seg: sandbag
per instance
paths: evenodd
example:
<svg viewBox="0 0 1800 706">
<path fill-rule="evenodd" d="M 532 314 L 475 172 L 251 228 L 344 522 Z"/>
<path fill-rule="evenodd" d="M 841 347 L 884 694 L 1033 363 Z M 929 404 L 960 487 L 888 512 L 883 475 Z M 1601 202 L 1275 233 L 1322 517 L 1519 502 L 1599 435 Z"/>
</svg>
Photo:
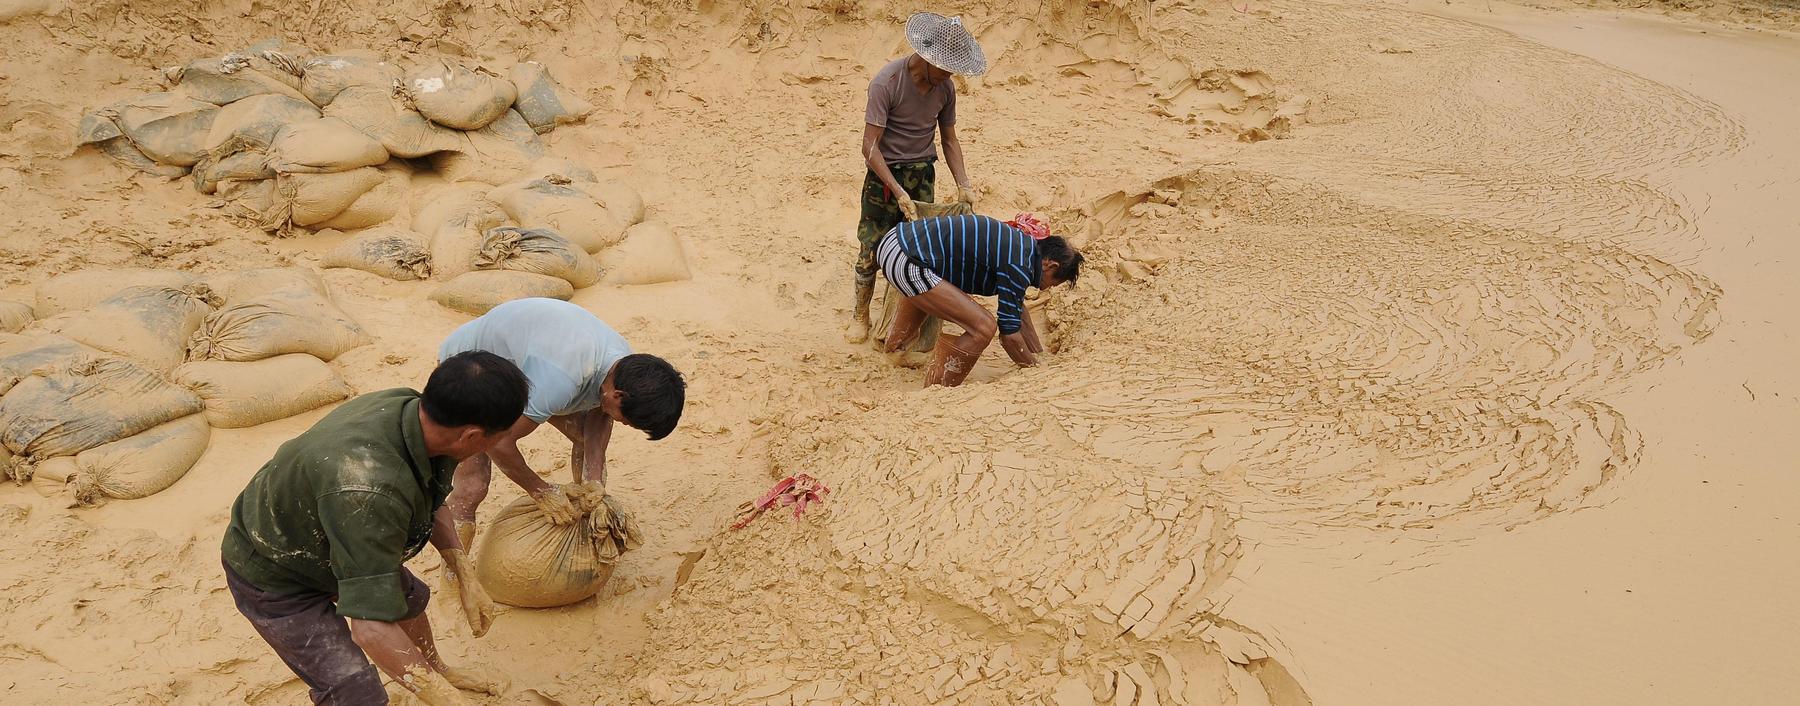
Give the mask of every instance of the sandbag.
<svg viewBox="0 0 1800 706">
<path fill-rule="evenodd" d="M 310 226 L 322 224 L 344 212 L 371 190 L 387 181 L 386 174 L 374 167 L 363 167 L 345 172 L 323 173 L 278 174 L 269 206 L 260 216 L 258 224 L 263 230 L 280 235 L 291 234 L 293 226 Z"/>
<path fill-rule="evenodd" d="M 596 252 L 619 242 L 627 226 L 624 222 L 588 193 L 571 186 L 571 179 L 554 176 L 549 178 L 510 184 L 494 190 L 490 195 L 515 222 L 527 228 L 545 228 L 555 231 L 588 252 Z"/>
<path fill-rule="evenodd" d="M 425 195 L 424 204 L 412 218 L 412 229 L 429 239 L 433 275 L 441 279 L 452 279 L 473 269 L 486 231 L 506 222 L 506 214 L 486 196 L 466 187 L 447 185 Z"/>
<path fill-rule="evenodd" d="M 406 202 L 410 183 L 410 172 L 401 164 L 396 162 L 394 167 L 385 166 L 380 169 L 384 179 L 353 202 L 337 215 L 312 227 L 316 229 L 333 229 L 343 231 L 356 230 L 388 222 L 397 216 Z"/>
<path fill-rule="evenodd" d="M 409 73 L 403 87 L 406 98 L 419 113 L 432 122 L 458 130 L 480 130 L 506 113 L 516 98 L 516 90 L 511 82 L 483 66 L 468 66 L 436 59 Z"/>
<path fill-rule="evenodd" d="M 199 397 L 136 363 L 113 357 L 95 357 L 48 365 L 17 383 L 0 400 L 0 441 L 17 456 L 38 459 L 70 455 L 130 436 L 172 420 L 203 411 Z"/>
<path fill-rule="evenodd" d="M 222 106 L 249 97 L 267 94 L 283 95 L 304 101 L 304 97 L 290 82 L 294 77 L 278 69 L 266 59 L 248 53 L 232 52 L 221 57 L 197 60 L 183 67 L 167 70 L 167 78 L 176 85 L 175 91 L 192 99 Z"/>
<path fill-rule="evenodd" d="M 300 92 L 314 104 L 322 108 L 329 106 L 340 93 L 351 87 L 367 87 L 388 91 L 403 76 L 400 68 L 375 56 L 345 54 L 314 57 L 300 65 Z"/>
<path fill-rule="evenodd" d="M 219 159 L 244 149 L 265 149 L 272 144 L 277 134 L 288 124 L 319 119 L 321 115 L 318 109 L 308 101 L 285 95 L 271 94 L 250 97 L 221 107 L 208 133 L 205 144 L 208 153 Z"/>
<path fill-rule="evenodd" d="M 645 205 L 641 196 L 636 189 L 622 183 L 614 182 L 577 183 L 572 186 L 589 194 L 602 204 L 625 227 L 642 223 L 646 217 Z"/>
<path fill-rule="evenodd" d="M 543 297 L 567 300 L 573 296 L 574 288 L 568 281 L 561 278 L 532 273 L 497 270 L 478 270 L 462 274 L 433 291 L 429 298 L 448 308 L 478 316 L 505 302 L 524 298 Z"/>
<path fill-rule="evenodd" d="M 180 287 L 196 280 L 194 276 L 184 272 L 143 268 L 91 268 L 54 276 L 40 283 L 36 289 L 34 311 L 39 318 L 46 318 L 67 312 L 87 309 L 129 288 L 141 286 Z"/>
<path fill-rule="evenodd" d="M 66 485 L 69 479 L 77 471 L 76 456 L 64 456 L 39 461 L 15 463 L 6 469 L 6 475 L 19 482 L 31 480 L 34 490 L 45 497 L 52 497 L 68 489 Z"/>
<path fill-rule="evenodd" d="M 42 335 L 30 337 L 20 337 L 0 344 L 0 396 L 4 394 L 20 381 L 40 369 L 56 363 L 103 356 L 100 352 L 83 344 L 55 335 Z"/>
<path fill-rule="evenodd" d="M 32 322 L 35 318 L 32 306 L 28 303 L 16 301 L 0 300 L 0 332 L 11 333 L 16 333 Z"/>
<path fill-rule="evenodd" d="M 620 554 L 641 545 L 641 536 L 634 522 L 611 495 L 598 498 L 577 493 L 581 486 L 569 486 L 571 499 L 582 512 L 575 523 L 557 526 L 547 519 L 529 496 L 520 498 L 500 511 L 477 546 L 476 577 L 492 599 L 502 603 L 519 607 L 540 608 L 567 605 L 596 595 L 610 577 Z"/>
<path fill-rule="evenodd" d="M 411 230 L 391 226 L 370 229 L 347 240 L 324 255 L 321 262 L 321 267 L 357 269 L 390 279 L 404 281 L 428 279 L 431 274 L 431 256 L 422 238 Z"/>
<path fill-rule="evenodd" d="M 195 392 L 205 403 L 205 418 L 213 426 L 221 428 L 244 428 L 286 418 L 348 398 L 353 391 L 329 365 L 315 357 L 304 354 L 287 354 L 250 362 L 205 361 L 187 363 L 176 368 L 171 377 L 174 382 Z"/>
<path fill-rule="evenodd" d="M 237 152 L 221 159 L 216 159 L 210 155 L 201 159 L 192 169 L 192 177 L 195 189 L 203 193 L 211 194 L 218 193 L 221 185 L 228 182 L 251 182 L 272 179 L 277 175 L 270 164 L 269 154 L 261 150 L 247 150 Z M 248 210 L 258 217 L 267 207 L 266 198 L 264 203 Z"/>
<path fill-rule="evenodd" d="M 206 315 L 223 302 L 205 283 L 190 283 L 179 287 L 145 286 L 128 288 L 89 309 L 64 315 L 51 327 L 60 335 L 108 353 L 131 359 L 159 372 L 167 372 L 185 359 L 187 341 Z"/>
<path fill-rule="evenodd" d="M 526 229 L 510 226 L 503 226 L 487 231 L 475 261 L 475 268 L 481 270 L 502 270 L 537 273 L 565 279 L 575 288 L 587 287 L 599 282 L 600 274 L 592 256 L 555 232 L 547 229 Z"/>
<path fill-rule="evenodd" d="M 166 178 L 177 178 L 189 172 L 188 167 L 160 164 L 146 155 L 126 137 L 118 125 L 119 113 L 124 104 L 119 104 L 85 113 L 77 125 L 77 148 L 92 145 L 109 158 L 123 166 L 145 173 Z"/>
<path fill-rule="evenodd" d="M 546 133 L 558 126 L 582 121 L 594 111 L 594 106 L 556 81 L 542 63 L 528 61 L 515 65 L 507 74 L 517 93 L 514 107 L 537 133 Z"/>
<path fill-rule="evenodd" d="M 306 353 L 328 362 L 346 351 L 370 342 L 370 337 L 358 324 L 334 304 L 322 291 L 304 287 L 277 289 L 242 303 L 230 304 L 207 316 L 189 340 L 188 360 L 255 361 L 290 353 Z"/>
<path fill-rule="evenodd" d="M 318 272 L 306 267 L 272 267 L 231 271 L 210 275 L 204 280 L 224 301 L 227 306 L 243 303 L 276 293 L 288 291 L 313 292 L 328 296 L 327 286 Z"/>
<path fill-rule="evenodd" d="M 357 168 L 380 165 L 388 160 L 389 154 L 380 143 L 338 118 L 322 118 L 314 120 L 295 121 L 283 126 L 271 143 L 274 170 L 284 173 L 321 173 L 346 171 Z"/>
<path fill-rule="evenodd" d="M 205 416 L 195 414 L 164 423 L 129 437 L 88 449 L 75 456 L 75 467 L 65 475 L 77 505 L 86 506 L 97 505 L 105 499 L 136 499 L 150 496 L 171 486 L 185 475 L 203 455 L 208 446 L 211 429 Z"/>
<path fill-rule="evenodd" d="M 632 226 L 626 233 L 622 242 L 598 255 L 599 264 L 604 274 L 602 280 L 607 284 L 630 285 L 652 284 L 691 279 L 691 275 L 681 241 L 671 230 L 661 223 L 649 222 Z"/>
<path fill-rule="evenodd" d="M 213 123 L 219 111 L 217 105 L 170 93 L 154 93 L 126 103 L 118 112 L 117 125 L 122 132 L 143 154 L 160 163 L 189 168 L 207 154 L 205 146 Z"/>
<path fill-rule="evenodd" d="M 483 129 L 462 133 L 462 142 L 458 147 L 431 155 L 432 167 L 446 180 L 452 182 L 476 182 L 499 185 L 519 180 L 535 161 L 545 156 L 545 148 L 535 133 L 516 111 L 509 111 Z"/>
<path fill-rule="evenodd" d="M 394 97 L 391 88 L 374 86 L 352 86 L 341 91 L 324 109 L 325 116 L 339 118 L 380 143 L 393 157 L 418 158 L 446 150 L 466 149 L 468 142 L 461 132 L 432 123 Z"/>
<path fill-rule="evenodd" d="M 546 156 L 533 161 L 520 176 L 519 181 L 528 181 L 548 178 L 552 176 L 560 176 L 568 179 L 579 188 L 587 189 L 586 184 L 597 183 L 597 175 L 590 169 L 569 159 L 551 156 Z"/>
</svg>

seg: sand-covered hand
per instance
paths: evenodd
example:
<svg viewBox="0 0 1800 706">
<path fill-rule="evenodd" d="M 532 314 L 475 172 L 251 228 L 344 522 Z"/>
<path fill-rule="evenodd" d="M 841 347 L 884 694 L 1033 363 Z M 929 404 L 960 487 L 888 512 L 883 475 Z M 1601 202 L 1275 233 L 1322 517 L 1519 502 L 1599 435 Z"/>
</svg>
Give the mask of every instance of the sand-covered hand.
<svg viewBox="0 0 1800 706">
<path fill-rule="evenodd" d="M 578 517 L 579 513 L 562 487 L 558 486 L 552 486 L 539 493 L 533 494 L 532 497 L 538 508 L 554 525 L 565 525 L 574 522 Z"/>
<path fill-rule="evenodd" d="M 907 220 L 912 221 L 919 219 L 919 213 L 918 208 L 910 196 L 904 193 L 900 193 L 896 195 L 896 200 L 899 208 Z"/>
</svg>

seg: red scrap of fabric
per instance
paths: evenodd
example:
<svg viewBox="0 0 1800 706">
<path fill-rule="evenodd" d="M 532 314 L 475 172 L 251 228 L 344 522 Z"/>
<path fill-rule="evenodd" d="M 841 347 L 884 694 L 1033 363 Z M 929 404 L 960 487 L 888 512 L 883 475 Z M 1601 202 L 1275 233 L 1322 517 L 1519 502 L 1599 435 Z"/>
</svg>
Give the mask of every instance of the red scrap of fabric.
<svg viewBox="0 0 1800 706">
<path fill-rule="evenodd" d="M 1029 213 L 1020 213 L 1011 221 L 1007 221 L 1006 224 L 1019 230 L 1036 240 L 1041 240 L 1050 236 L 1050 230 L 1048 224 Z"/>
<path fill-rule="evenodd" d="M 783 479 L 757 500 L 745 503 L 739 507 L 739 519 L 731 525 L 731 530 L 741 529 L 770 508 L 794 506 L 793 518 L 798 519 L 810 504 L 821 502 L 829 490 L 824 484 L 808 474 L 797 474 Z"/>
</svg>

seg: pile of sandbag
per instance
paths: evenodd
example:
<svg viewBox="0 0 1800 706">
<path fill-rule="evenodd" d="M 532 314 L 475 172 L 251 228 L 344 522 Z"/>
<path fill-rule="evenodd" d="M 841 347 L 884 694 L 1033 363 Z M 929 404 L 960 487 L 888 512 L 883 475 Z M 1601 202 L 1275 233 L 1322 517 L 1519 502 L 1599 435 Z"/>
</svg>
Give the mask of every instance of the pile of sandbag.
<svg viewBox="0 0 1800 706">
<path fill-rule="evenodd" d="M 352 391 L 326 362 L 369 340 L 366 332 L 332 302 L 323 281 L 311 270 L 288 268 L 234 272 L 201 279 L 182 272 L 135 269 L 95 269 L 55 276 L 39 284 L 33 304 L 0 302 L 0 314 L 22 307 L 29 317 L 19 333 L 0 333 L 0 472 L 18 481 L 32 480 L 44 493 L 69 491 L 78 504 L 93 504 L 104 498 L 138 498 L 158 492 L 182 477 L 204 453 L 211 429 L 251 426 L 297 414 L 350 397 Z"/>
<path fill-rule="evenodd" d="M 161 176 L 191 174 L 197 190 L 220 195 L 268 231 L 286 235 L 296 228 L 351 230 L 394 220 L 407 201 L 411 167 L 394 159 L 424 159 L 448 180 L 503 184 L 520 177 L 545 152 L 537 134 L 584 119 L 594 108 L 554 80 L 540 63 L 526 62 L 505 71 L 450 58 L 408 56 L 392 61 L 368 53 L 316 54 L 305 47 L 272 41 L 164 71 L 166 90 L 90 111 L 78 125 L 78 144 L 92 146 L 125 166 Z"/>
</svg>

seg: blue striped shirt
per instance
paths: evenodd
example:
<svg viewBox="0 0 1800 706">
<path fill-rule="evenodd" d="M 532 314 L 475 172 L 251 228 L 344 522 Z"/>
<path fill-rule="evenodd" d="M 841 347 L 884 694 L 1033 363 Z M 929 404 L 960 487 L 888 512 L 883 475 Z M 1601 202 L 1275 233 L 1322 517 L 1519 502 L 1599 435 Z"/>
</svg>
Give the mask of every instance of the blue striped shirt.
<svg viewBox="0 0 1800 706">
<path fill-rule="evenodd" d="M 1023 232 L 988 216 L 962 215 L 903 222 L 896 228 L 900 248 L 918 263 L 969 294 L 998 297 L 997 323 L 1000 334 L 1016 333 L 1022 326 L 1023 302 L 1027 287 L 1039 285 L 1041 265 L 1035 241 Z"/>
</svg>

